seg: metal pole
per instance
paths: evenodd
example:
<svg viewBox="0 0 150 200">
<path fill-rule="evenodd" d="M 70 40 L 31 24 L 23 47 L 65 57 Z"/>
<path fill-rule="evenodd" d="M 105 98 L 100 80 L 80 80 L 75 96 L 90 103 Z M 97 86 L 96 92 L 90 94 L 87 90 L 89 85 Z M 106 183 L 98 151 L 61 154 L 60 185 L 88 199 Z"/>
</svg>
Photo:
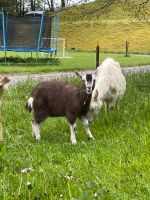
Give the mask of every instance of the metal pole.
<svg viewBox="0 0 150 200">
<path fill-rule="evenodd" d="M 42 15 L 41 23 L 40 26 L 40 30 L 38 40 L 38 44 L 36 54 L 36 64 L 37 62 L 38 56 L 38 52 L 40 48 L 40 45 L 42 33 L 43 23 L 44 19 L 44 15 Z"/>
<path fill-rule="evenodd" d="M 36 51 L 36 64 L 38 60 L 38 51 Z"/>
<path fill-rule="evenodd" d="M 99 65 L 99 45 L 97 45 L 96 48 L 96 69 Z"/>
<path fill-rule="evenodd" d="M 5 64 L 6 62 L 6 38 L 5 25 L 5 17 L 3 11 L 2 13 L 2 19 L 3 33 L 3 39 L 4 45 L 5 59 Z"/>
<path fill-rule="evenodd" d="M 51 24 L 51 48 L 55 49 L 54 48 L 54 36 L 55 38 L 54 33 L 54 26 L 55 16 L 54 19 L 52 17 L 53 20 L 53 24 L 51 19 L 52 26 Z"/>
<path fill-rule="evenodd" d="M 63 59 L 65 56 L 65 49 L 66 45 L 65 38 L 63 40 Z"/>
<path fill-rule="evenodd" d="M 31 46 L 33 50 L 34 47 L 34 41 L 35 29 L 35 25 L 36 17 L 34 13 L 33 23 L 32 30 L 32 45 Z"/>
<path fill-rule="evenodd" d="M 56 52 L 57 54 L 58 46 L 58 32 L 59 20 L 59 16 L 57 14 L 56 19 L 56 25 L 55 23 L 56 27 Z"/>
</svg>

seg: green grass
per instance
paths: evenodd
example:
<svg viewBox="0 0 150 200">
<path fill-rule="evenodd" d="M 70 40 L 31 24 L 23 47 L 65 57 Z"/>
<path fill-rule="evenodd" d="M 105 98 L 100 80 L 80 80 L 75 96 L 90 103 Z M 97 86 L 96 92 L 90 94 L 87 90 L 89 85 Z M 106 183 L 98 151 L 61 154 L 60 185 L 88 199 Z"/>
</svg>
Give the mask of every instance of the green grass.
<svg viewBox="0 0 150 200">
<path fill-rule="evenodd" d="M 121 102 L 119 110 L 111 113 L 108 121 L 105 117 L 103 108 L 96 120 L 89 126 L 95 138 L 95 141 L 88 141 L 84 130 L 79 120 L 77 123 L 77 139 L 78 145 L 72 146 L 69 141 L 69 127 L 65 119 L 61 118 L 49 118 L 41 125 L 42 138 L 39 143 L 32 138 L 30 121 L 33 116 L 26 112 L 24 107 L 31 89 L 35 83 L 31 82 L 27 82 L 10 89 L 5 93 L 4 97 L 2 113 L 4 126 L 4 141 L 1 145 L 0 164 L 0 181 L 1 185 L 0 190 L 0 199 L 6 200 L 11 199 L 61 199 L 68 200 L 72 199 L 81 200 L 105 199 L 144 200 L 149 200 L 150 194 L 150 114 L 150 74 L 136 74 L 127 78 L 127 90 L 124 97 Z M 32 167 L 34 171 L 26 173 L 21 173 L 21 169 L 27 168 Z M 32 183 L 32 189 L 28 190 L 27 182 Z M 76 81 L 69 80 L 72 83 L 76 83 Z"/>
<path fill-rule="evenodd" d="M 146 22 L 132 21 L 127 19 L 117 20 L 108 19 L 106 18 L 105 20 L 95 21 L 94 19 L 90 21 L 80 20 L 76 22 L 68 23 L 70 22 L 64 22 L 60 23 L 60 37 L 66 38 L 68 51 L 72 47 L 76 47 L 76 49 L 81 50 L 94 50 L 97 43 L 99 43 L 102 52 L 113 52 L 117 53 L 120 52 L 124 52 L 126 40 L 130 43 L 129 48 L 130 52 L 137 53 L 150 53 L 150 27 L 148 22 Z"/>
<path fill-rule="evenodd" d="M 57 72 L 70 71 L 74 71 L 75 69 L 82 70 L 95 69 L 96 62 L 95 60 L 96 54 L 93 52 L 68 52 L 65 56 L 70 58 L 60 58 L 59 61 L 60 63 L 56 65 L 53 65 L 49 63 L 45 64 L 38 63 L 38 64 L 29 63 L 29 64 L 24 63 L 20 64 L 10 63 L 5 64 L 3 63 L 0 64 L 0 74 L 4 74 L 23 73 L 29 73 L 27 74 L 36 73 L 40 73 Z M 112 57 L 116 60 L 119 61 L 122 67 L 129 66 L 145 65 L 150 64 L 150 55 L 149 57 L 132 55 L 128 57 L 125 57 L 125 54 L 116 54 L 104 53 L 100 53 L 100 62 L 106 58 L 108 57 Z M 19 54 L 19 56 L 26 57 L 26 59 L 29 55 L 30 54 L 25 54 L 21 53 L 23 54 Z"/>
</svg>

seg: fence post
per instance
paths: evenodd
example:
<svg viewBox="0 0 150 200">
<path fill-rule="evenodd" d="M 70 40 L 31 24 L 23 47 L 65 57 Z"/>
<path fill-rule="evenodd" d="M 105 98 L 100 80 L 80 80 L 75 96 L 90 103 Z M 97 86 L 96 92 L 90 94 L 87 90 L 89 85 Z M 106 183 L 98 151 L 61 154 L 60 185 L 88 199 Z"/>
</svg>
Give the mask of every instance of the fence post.
<svg viewBox="0 0 150 200">
<path fill-rule="evenodd" d="M 9 82 L 9 79 L 6 77 L 2 77 L 4 78 L 0 77 L 0 142 L 3 141 L 3 134 L 2 121 L 1 112 L 2 98 L 4 91 L 4 85 Z"/>
<path fill-rule="evenodd" d="M 96 69 L 99 65 L 99 45 L 97 43 L 96 50 Z"/>
<path fill-rule="evenodd" d="M 129 46 L 129 42 L 127 40 L 126 43 L 126 55 L 124 56 L 128 57 Z"/>
<path fill-rule="evenodd" d="M 65 44 L 66 52 L 68 49 L 67 38 Z"/>
</svg>

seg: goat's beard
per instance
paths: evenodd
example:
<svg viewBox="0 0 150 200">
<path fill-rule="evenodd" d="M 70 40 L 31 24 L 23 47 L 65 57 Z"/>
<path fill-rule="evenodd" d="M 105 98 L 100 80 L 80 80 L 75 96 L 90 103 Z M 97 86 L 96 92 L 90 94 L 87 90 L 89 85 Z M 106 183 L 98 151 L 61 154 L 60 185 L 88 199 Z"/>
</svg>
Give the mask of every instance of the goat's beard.
<svg viewBox="0 0 150 200">
<path fill-rule="evenodd" d="M 86 89 L 86 93 L 89 95 L 92 94 L 92 89 L 91 91 L 87 91 Z"/>
</svg>

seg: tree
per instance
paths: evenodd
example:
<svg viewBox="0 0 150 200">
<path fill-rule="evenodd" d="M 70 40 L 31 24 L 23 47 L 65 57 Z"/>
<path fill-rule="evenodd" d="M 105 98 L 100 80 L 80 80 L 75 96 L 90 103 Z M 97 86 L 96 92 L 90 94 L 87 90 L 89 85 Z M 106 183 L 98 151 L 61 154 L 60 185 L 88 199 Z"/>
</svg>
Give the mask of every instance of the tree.
<svg viewBox="0 0 150 200">
<path fill-rule="evenodd" d="M 6 1 L 0 0 L 0 10 L 2 10 L 6 12 L 13 13 L 15 13 L 18 8 L 18 1 L 16 0 L 4 0 Z"/>
<path fill-rule="evenodd" d="M 54 10 L 54 0 L 47 0 L 47 4 L 49 8 L 49 9 L 52 13 Z"/>
</svg>

